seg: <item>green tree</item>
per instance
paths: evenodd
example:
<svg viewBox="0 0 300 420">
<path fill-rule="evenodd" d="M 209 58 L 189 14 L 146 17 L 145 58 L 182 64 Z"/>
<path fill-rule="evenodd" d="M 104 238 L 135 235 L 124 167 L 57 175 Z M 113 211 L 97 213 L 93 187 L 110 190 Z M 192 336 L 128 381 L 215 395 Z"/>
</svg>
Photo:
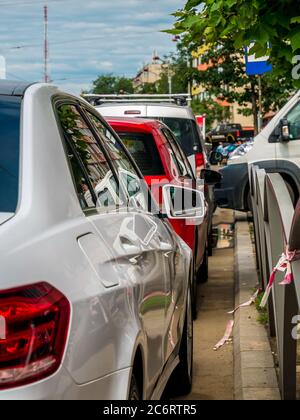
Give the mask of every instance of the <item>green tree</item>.
<svg viewBox="0 0 300 420">
<path fill-rule="evenodd" d="M 132 79 L 116 76 L 112 74 L 104 74 L 106 75 L 101 75 L 93 82 L 93 86 L 90 93 L 99 94 L 111 94 L 130 93 L 134 92 Z"/>
<path fill-rule="evenodd" d="M 295 57 L 300 55 L 300 15 L 298 3 L 293 0 L 188 0 L 184 8 L 174 14 L 177 20 L 173 30 L 167 31 L 176 34 L 185 34 L 185 42 L 195 47 L 202 43 L 215 45 L 228 39 L 232 40 L 237 51 L 255 41 L 255 45 L 250 51 L 258 56 L 270 55 L 270 59 L 273 64 L 276 74 L 287 77 L 291 77 L 293 66 L 300 59 Z M 294 84 L 299 87 L 300 81 L 295 79 Z"/>
<path fill-rule="evenodd" d="M 254 126 L 257 130 L 259 89 L 258 88 L 258 81 L 256 77 L 247 77 L 245 70 L 245 66 L 243 58 L 243 49 L 236 49 L 232 40 L 228 39 L 220 42 L 217 47 L 211 47 L 202 55 L 202 64 L 208 64 L 206 71 L 202 71 L 194 70 L 193 79 L 200 85 L 205 86 L 207 93 L 210 98 L 217 98 L 233 103 L 238 103 L 240 107 L 239 112 L 243 115 L 253 115 Z M 294 89 L 291 77 L 281 77 L 275 73 L 268 73 L 262 77 L 262 102 L 263 112 L 276 111 L 281 108 Z M 214 111 L 218 116 L 218 108 Z"/>
</svg>

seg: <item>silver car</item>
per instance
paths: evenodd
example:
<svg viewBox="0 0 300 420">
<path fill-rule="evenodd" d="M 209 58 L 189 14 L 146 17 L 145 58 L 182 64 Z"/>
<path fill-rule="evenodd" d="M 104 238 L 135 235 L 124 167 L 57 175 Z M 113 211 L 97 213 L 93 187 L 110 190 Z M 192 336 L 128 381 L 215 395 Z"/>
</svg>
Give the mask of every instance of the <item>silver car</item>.
<svg viewBox="0 0 300 420">
<path fill-rule="evenodd" d="M 166 218 L 172 211 L 172 200 L 176 192 L 172 186 L 166 186 L 164 193 L 167 215 L 148 211 L 154 206 L 148 191 L 142 186 L 142 176 L 116 135 L 93 108 L 83 100 L 63 93 L 53 86 L 40 84 L 26 85 L 0 81 L 0 389 L 0 399 L 159 399 L 171 377 L 178 394 L 190 391 L 192 378 L 191 250 L 173 231 Z M 203 205 L 203 198 L 198 197 L 198 207 Z"/>
</svg>

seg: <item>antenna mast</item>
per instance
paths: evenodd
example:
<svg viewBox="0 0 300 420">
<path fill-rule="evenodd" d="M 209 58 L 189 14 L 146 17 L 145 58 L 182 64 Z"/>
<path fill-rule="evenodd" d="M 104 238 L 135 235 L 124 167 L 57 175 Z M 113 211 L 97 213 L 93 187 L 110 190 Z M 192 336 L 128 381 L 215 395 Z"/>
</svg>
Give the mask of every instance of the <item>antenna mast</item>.
<svg viewBox="0 0 300 420">
<path fill-rule="evenodd" d="M 44 44 L 44 79 L 45 83 L 49 83 L 50 82 L 49 71 L 48 66 L 49 68 L 49 55 L 48 36 L 48 7 L 46 4 L 44 7 L 44 25 L 45 29 Z"/>
</svg>

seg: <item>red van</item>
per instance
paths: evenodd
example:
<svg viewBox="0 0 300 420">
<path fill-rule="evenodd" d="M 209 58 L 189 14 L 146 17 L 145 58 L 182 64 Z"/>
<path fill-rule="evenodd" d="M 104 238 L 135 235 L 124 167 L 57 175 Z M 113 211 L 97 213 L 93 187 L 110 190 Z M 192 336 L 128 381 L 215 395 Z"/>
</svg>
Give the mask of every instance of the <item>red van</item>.
<svg viewBox="0 0 300 420">
<path fill-rule="evenodd" d="M 111 118 L 106 120 L 117 133 L 137 163 L 147 183 L 151 188 L 153 195 L 161 206 L 162 200 L 162 185 L 170 183 L 181 185 L 187 181 L 191 182 L 196 186 L 196 180 L 193 172 L 188 160 L 179 145 L 174 135 L 166 125 L 160 121 L 154 120 L 132 119 L 117 119 Z M 185 220 L 169 220 L 176 232 L 190 247 L 193 251 L 194 257 L 195 276 L 194 287 L 194 314 L 196 315 L 197 282 L 206 282 L 208 277 L 208 254 L 209 212 L 207 210 L 203 222 L 197 226 L 188 224 Z"/>
</svg>

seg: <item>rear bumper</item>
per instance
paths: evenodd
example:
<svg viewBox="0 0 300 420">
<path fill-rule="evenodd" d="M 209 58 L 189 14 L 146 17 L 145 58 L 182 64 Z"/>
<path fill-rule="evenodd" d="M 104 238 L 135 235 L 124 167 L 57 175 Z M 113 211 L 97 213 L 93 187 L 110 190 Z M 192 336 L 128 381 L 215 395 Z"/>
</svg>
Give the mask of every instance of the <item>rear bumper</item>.
<svg viewBox="0 0 300 420">
<path fill-rule="evenodd" d="M 248 163 L 243 163 L 241 164 L 233 164 L 221 169 L 220 172 L 223 177 L 221 184 L 215 188 L 215 198 L 218 206 L 222 208 L 234 209 L 235 210 L 246 211 L 245 204 L 245 195 L 247 186 L 249 181 L 248 174 Z"/>
<path fill-rule="evenodd" d="M 76 384 L 67 371 L 61 368 L 56 374 L 42 381 L 25 386 L 5 391 L 0 391 L 0 400 L 126 400 L 128 397 L 129 380 L 131 372 L 131 368 L 121 370 L 94 381 L 83 385 Z"/>
</svg>

